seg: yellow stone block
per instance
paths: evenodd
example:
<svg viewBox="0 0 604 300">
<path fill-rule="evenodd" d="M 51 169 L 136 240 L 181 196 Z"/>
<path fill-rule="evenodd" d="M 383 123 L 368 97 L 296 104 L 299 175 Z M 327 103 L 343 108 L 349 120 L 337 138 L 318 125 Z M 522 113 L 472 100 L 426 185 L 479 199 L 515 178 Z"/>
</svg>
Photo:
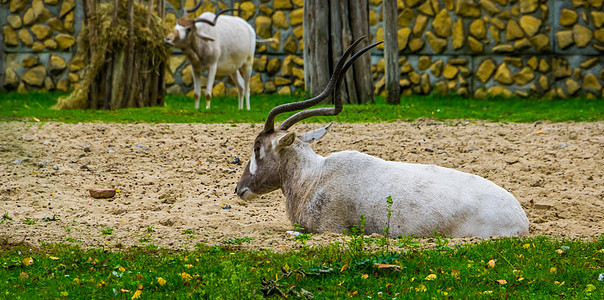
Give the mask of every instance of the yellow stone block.
<svg viewBox="0 0 604 300">
<path fill-rule="evenodd" d="M 302 24 L 303 22 L 304 17 L 303 12 L 303 8 L 298 8 L 300 9 L 295 9 L 289 14 L 290 22 L 291 26 L 294 26 Z"/>
<path fill-rule="evenodd" d="M 595 75 L 590 73 L 590 74 L 585 75 L 583 79 L 583 88 L 593 91 L 598 92 L 602 89 L 602 86 Z"/>
<path fill-rule="evenodd" d="M 378 24 L 377 15 L 374 10 L 369 10 L 369 24 L 372 26 L 374 26 Z"/>
<path fill-rule="evenodd" d="M 215 97 L 222 97 L 226 95 L 226 86 L 224 82 L 218 82 L 218 84 L 215 84 L 212 89 L 212 96 Z"/>
<path fill-rule="evenodd" d="M 22 76 L 22 80 L 28 84 L 31 85 L 41 87 L 43 84 L 46 77 L 46 70 L 45 66 L 41 65 L 39 65 L 30 69 Z"/>
<path fill-rule="evenodd" d="M 534 36 L 539 30 L 541 25 L 542 25 L 542 21 L 541 20 L 530 15 L 525 15 L 527 16 L 522 16 L 520 19 L 520 25 L 523 29 L 527 36 L 530 37 Z"/>
<path fill-rule="evenodd" d="M 578 17 L 577 13 L 573 10 L 563 8 L 560 15 L 560 23 L 562 26 L 566 26 L 568 27 L 572 26 L 577 23 Z"/>
<path fill-rule="evenodd" d="M 279 95 L 290 95 L 292 94 L 291 87 L 289 86 L 284 86 L 280 88 L 279 89 L 277 93 Z"/>
<path fill-rule="evenodd" d="M 573 27 L 573 38 L 577 47 L 582 48 L 586 47 L 591 41 L 593 37 L 593 33 L 589 28 L 582 25 L 576 24 Z"/>
<path fill-rule="evenodd" d="M 263 38 L 268 38 L 272 36 L 272 20 L 270 17 L 266 16 L 257 16 L 255 20 L 255 25 L 256 31 L 258 35 L 259 36 Z"/>
<path fill-rule="evenodd" d="M 7 25 L 3 26 L 4 42 L 5 45 L 10 47 L 17 46 L 19 43 L 18 36 L 17 32 L 11 27 Z"/>
<path fill-rule="evenodd" d="M 290 0 L 274 0 L 273 3 L 273 7 L 278 10 L 283 9 L 292 9 L 293 7 L 293 6 Z"/>
<path fill-rule="evenodd" d="M 411 29 L 409 28 L 402 28 L 397 31 L 398 37 L 398 50 L 401 51 L 406 48 L 411 34 Z"/>
<path fill-rule="evenodd" d="M 15 14 L 10 14 L 12 15 L 7 16 L 7 21 L 10 26 L 14 29 L 19 29 L 22 25 L 22 20 L 20 16 Z"/>
<path fill-rule="evenodd" d="M 551 47 L 550 42 L 549 36 L 545 34 L 541 33 L 536 35 L 530 39 L 530 42 L 534 45 L 537 50 L 541 51 L 545 51 L 550 50 Z"/>
<path fill-rule="evenodd" d="M 60 48 L 64 50 L 69 48 L 75 44 L 76 40 L 74 37 L 68 34 L 57 34 L 55 37 L 55 39 Z"/>
<path fill-rule="evenodd" d="M 400 27 L 405 27 L 410 26 L 411 22 L 415 20 L 415 15 L 414 10 L 407 8 L 402 11 L 398 16 L 397 22 Z"/>
<path fill-rule="evenodd" d="M 251 77 L 250 82 L 250 93 L 254 95 L 257 94 L 261 94 L 264 90 L 264 85 L 262 81 L 262 78 L 260 73 L 256 73 Z"/>
<path fill-rule="evenodd" d="M 448 64 L 444 66 L 443 73 L 442 72 L 443 77 L 450 80 L 455 78 L 457 75 L 459 71 L 456 67 L 450 64 Z"/>
<path fill-rule="evenodd" d="M 35 35 L 38 40 L 44 40 L 50 37 L 53 33 L 53 29 L 46 25 L 36 24 L 31 27 L 31 32 Z"/>
<path fill-rule="evenodd" d="M 426 39 L 434 51 L 438 53 L 442 53 L 446 48 L 448 43 L 447 39 L 440 38 L 435 35 L 432 31 L 428 31 L 427 33 L 426 31 Z"/>
<path fill-rule="evenodd" d="M 494 76 L 494 79 L 498 82 L 502 84 L 509 85 L 513 83 L 511 72 L 505 63 L 502 63 L 497 69 Z"/>
<path fill-rule="evenodd" d="M 471 51 L 475 53 L 480 53 L 484 51 L 484 47 L 482 43 L 473 37 L 471 36 L 469 36 L 467 40 L 469 46 Z"/>
<path fill-rule="evenodd" d="M 253 2 L 251 1 L 245 1 L 240 4 L 239 7 L 242 11 L 241 16 L 243 19 L 248 20 L 255 14 L 256 10 L 256 8 Z"/>
<path fill-rule="evenodd" d="M 469 31 L 471 35 L 478 39 L 482 39 L 486 37 L 487 29 L 484 20 L 480 19 L 477 19 L 470 24 Z"/>
<path fill-rule="evenodd" d="M 539 0 L 520 0 L 520 12 L 523 14 L 529 14 L 535 12 L 539 6 Z"/>
<path fill-rule="evenodd" d="M 465 35 L 464 30 L 463 23 L 462 19 L 458 19 L 453 27 L 453 31 L 452 46 L 455 50 L 462 48 L 465 42 Z"/>
<path fill-rule="evenodd" d="M 283 11 L 277 11 L 272 15 L 272 19 L 273 23 L 277 28 L 284 29 L 288 29 L 289 27 L 287 17 Z"/>
<path fill-rule="evenodd" d="M 296 53 L 297 49 L 298 49 L 295 38 L 294 37 L 290 35 L 291 36 L 288 36 L 284 44 L 284 45 L 283 49 L 288 52 L 291 53 Z"/>
<path fill-rule="evenodd" d="M 513 76 L 513 80 L 517 85 L 521 86 L 525 85 L 533 80 L 535 76 L 533 70 L 529 67 L 524 67 L 524 68 Z"/>
<path fill-rule="evenodd" d="M 423 40 L 419 38 L 414 38 L 412 39 L 411 39 L 408 45 L 411 52 L 415 52 L 423 48 L 425 44 Z"/>
<path fill-rule="evenodd" d="M 600 11 L 591 11 L 592 20 L 595 27 L 597 28 L 601 28 L 604 24 L 604 12 Z"/>
<path fill-rule="evenodd" d="M 521 28 L 515 20 L 511 20 L 507 22 L 506 33 L 506 40 L 508 41 L 512 41 L 521 38 L 525 37 L 524 36 L 523 30 Z"/>
<path fill-rule="evenodd" d="M 18 34 L 19 38 L 26 46 L 30 47 L 32 46 L 34 41 L 32 36 L 26 28 L 19 30 Z"/>
<path fill-rule="evenodd" d="M 431 57 L 429 56 L 420 56 L 418 60 L 417 66 L 419 70 L 424 70 L 428 69 L 431 65 Z"/>
<path fill-rule="evenodd" d="M 449 15 L 449 13 L 446 9 L 442 9 L 436 16 L 432 22 L 432 26 L 434 29 L 434 33 L 438 36 L 444 38 L 449 38 L 452 34 L 452 21 Z"/>
<path fill-rule="evenodd" d="M 482 62 L 477 70 L 476 75 L 481 82 L 486 83 L 491 77 L 493 73 L 496 69 L 496 63 L 492 59 L 488 59 Z"/>
</svg>

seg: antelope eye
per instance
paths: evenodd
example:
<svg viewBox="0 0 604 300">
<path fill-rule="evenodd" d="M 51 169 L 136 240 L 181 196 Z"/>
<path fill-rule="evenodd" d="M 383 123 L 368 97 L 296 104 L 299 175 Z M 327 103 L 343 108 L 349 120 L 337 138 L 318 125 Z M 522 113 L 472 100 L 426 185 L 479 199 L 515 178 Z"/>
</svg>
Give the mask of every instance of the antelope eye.
<svg viewBox="0 0 604 300">
<path fill-rule="evenodd" d="M 258 147 L 254 147 L 254 152 L 257 153 L 259 152 L 260 148 L 261 147 L 256 146 Z"/>
</svg>

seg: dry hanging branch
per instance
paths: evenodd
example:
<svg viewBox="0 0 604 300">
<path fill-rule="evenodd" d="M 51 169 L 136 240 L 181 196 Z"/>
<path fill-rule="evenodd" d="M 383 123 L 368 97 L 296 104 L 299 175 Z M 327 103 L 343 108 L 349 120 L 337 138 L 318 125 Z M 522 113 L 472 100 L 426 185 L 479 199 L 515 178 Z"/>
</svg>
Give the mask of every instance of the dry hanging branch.
<svg viewBox="0 0 604 300">
<path fill-rule="evenodd" d="M 86 0 L 87 11 L 96 17 L 88 16 L 79 36 L 78 55 L 89 57 L 82 79 L 69 96 L 59 99 L 55 109 L 117 109 L 127 107 L 140 107 L 162 105 L 165 94 L 163 79 L 165 64 L 170 55 L 170 50 L 164 43 L 165 36 L 169 31 L 162 20 L 164 7 L 163 1 L 157 1 L 158 15 L 148 15 L 149 7 L 137 1 L 114 1 L 110 3 L 103 3 L 91 9 L 91 4 L 96 0 Z M 118 10 L 114 10 L 116 3 Z"/>
</svg>

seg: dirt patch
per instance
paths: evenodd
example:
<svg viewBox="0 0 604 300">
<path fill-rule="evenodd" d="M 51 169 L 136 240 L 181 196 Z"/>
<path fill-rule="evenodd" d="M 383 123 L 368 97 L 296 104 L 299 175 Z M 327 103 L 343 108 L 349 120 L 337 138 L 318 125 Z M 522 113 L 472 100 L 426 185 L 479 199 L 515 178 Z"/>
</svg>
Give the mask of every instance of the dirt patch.
<svg viewBox="0 0 604 300">
<path fill-rule="evenodd" d="M 253 237 L 248 247 L 282 249 L 301 245 L 285 232 L 293 228 L 285 213 L 284 198 L 279 190 L 249 202 L 243 201 L 234 194 L 236 183 L 251 153 L 252 141 L 263 126 L 250 124 L 115 124 L 87 123 L 83 124 L 0 122 L 0 210 L 11 218 L 0 225 L 0 242 L 5 243 L 77 243 L 85 247 L 152 245 L 175 249 L 192 249 L 196 243 L 220 244 L 229 239 Z M 339 150 L 356 150 L 389 160 L 440 165 L 483 176 L 508 190 L 517 197 L 530 219 L 530 234 L 572 238 L 598 235 L 604 232 L 604 196 L 602 192 L 604 171 L 604 123 L 542 123 L 526 124 L 420 120 L 412 123 L 334 124 L 329 134 L 313 147 L 322 156 Z M 119 189 L 113 199 L 93 199 L 87 191 L 91 187 Z M 343 239 L 339 234 L 314 235 L 308 244 L 319 244 Z M 298 132 L 318 128 L 319 124 L 303 124 L 293 127 Z M 100 230 L 112 227 L 113 234 L 105 235 Z M 36 222 L 28 226 L 26 218 Z"/>
</svg>

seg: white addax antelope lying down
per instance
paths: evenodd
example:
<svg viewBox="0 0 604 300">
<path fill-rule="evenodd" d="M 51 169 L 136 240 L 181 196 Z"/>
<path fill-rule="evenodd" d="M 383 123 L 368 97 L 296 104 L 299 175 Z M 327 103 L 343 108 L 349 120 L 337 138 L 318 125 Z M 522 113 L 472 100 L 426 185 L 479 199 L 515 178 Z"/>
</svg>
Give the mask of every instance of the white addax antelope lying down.
<svg viewBox="0 0 604 300">
<path fill-rule="evenodd" d="M 208 69 L 208 75 L 205 95 L 206 103 L 206 109 L 210 108 L 213 84 L 216 76 L 224 76 L 228 75 L 238 88 L 239 109 L 243 109 L 243 99 L 245 98 L 247 110 L 250 110 L 250 82 L 254 57 L 256 42 L 265 42 L 270 40 L 261 40 L 257 41 L 255 32 L 251 25 L 241 18 L 221 14 L 238 9 L 226 9 L 215 14 L 207 12 L 194 19 L 189 19 L 186 13 L 195 11 L 201 6 L 201 0 L 192 9 L 183 9 L 183 16 L 178 20 L 173 31 L 166 38 L 166 42 L 171 45 L 180 48 L 189 61 L 193 69 L 195 101 L 195 109 L 199 108 L 201 89 L 201 72 Z"/>
<path fill-rule="evenodd" d="M 337 115 L 342 109 L 339 88 L 339 82 L 350 65 L 362 54 L 377 44 L 366 47 L 343 63 L 359 40 L 357 40 L 346 52 L 340 60 L 325 90 L 315 98 L 295 103 L 289 103 L 273 108 L 268 116 L 263 130 L 255 139 L 251 160 L 245 169 L 236 188 L 236 193 L 245 201 L 280 188 L 286 198 L 286 210 L 290 220 L 309 232 L 330 232 L 341 233 L 359 222 L 361 213 L 366 217 L 365 233 L 379 233 L 387 226 L 387 197 L 391 195 L 393 202 L 390 223 L 390 237 L 415 235 L 419 237 L 432 236 L 434 231 L 453 237 L 519 235 L 528 234 L 529 222 L 524 211 L 513 195 L 485 178 L 440 166 L 387 161 L 355 151 L 336 152 L 325 157 L 316 154 L 309 145 L 324 135 L 329 126 L 299 135 L 286 131 L 298 121 L 313 116 Z M 329 96 L 335 87 L 335 107 L 304 110 L 317 104 Z M 302 110 L 288 118 L 275 131 L 274 126 L 275 117 L 280 113 Z"/>
</svg>

